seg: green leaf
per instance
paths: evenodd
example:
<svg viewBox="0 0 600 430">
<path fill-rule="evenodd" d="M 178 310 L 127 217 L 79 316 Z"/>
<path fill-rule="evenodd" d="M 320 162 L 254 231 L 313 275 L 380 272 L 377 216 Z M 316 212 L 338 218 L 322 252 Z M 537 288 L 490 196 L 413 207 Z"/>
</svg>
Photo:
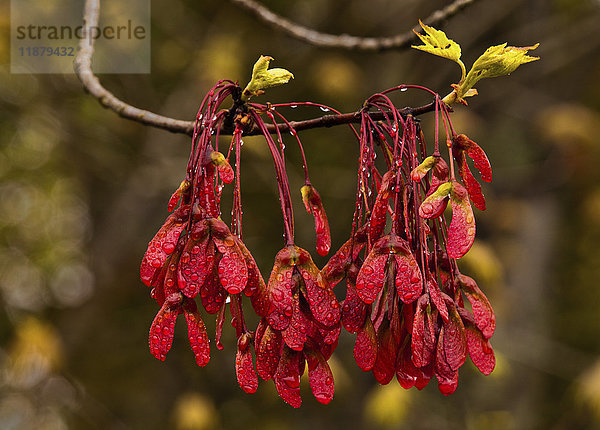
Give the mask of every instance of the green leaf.
<svg viewBox="0 0 600 430">
<path fill-rule="evenodd" d="M 465 97 L 472 95 L 474 85 L 480 80 L 484 78 L 498 77 L 508 75 L 518 68 L 520 65 L 534 61 L 539 60 L 539 57 L 534 57 L 527 55 L 528 51 L 538 48 L 539 44 L 525 47 L 520 47 L 508 46 L 505 42 L 504 44 L 493 46 L 487 49 L 475 62 L 463 81 L 455 86 L 457 100 L 460 101 Z"/>
<path fill-rule="evenodd" d="M 286 69 L 280 68 L 268 69 L 270 61 L 274 59 L 269 56 L 262 56 L 261 56 L 254 65 L 251 80 L 243 91 L 242 98 L 243 100 L 247 100 L 253 96 L 259 95 L 264 93 L 264 89 L 281 85 L 288 83 L 290 79 L 294 78 L 293 74 Z"/>
<path fill-rule="evenodd" d="M 461 68 L 464 78 L 465 69 L 464 65 L 460 59 L 461 55 L 461 48 L 459 44 L 448 38 L 444 32 L 436 29 L 423 23 L 419 20 L 420 25 L 426 34 L 425 35 L 415 32 L 415 33 L 423 43 L 423 45 L 413 46 L 411 47 L 420 50 L 430 53 L 434 55 L 449 59 L 457 63 Z"/>
</svg>

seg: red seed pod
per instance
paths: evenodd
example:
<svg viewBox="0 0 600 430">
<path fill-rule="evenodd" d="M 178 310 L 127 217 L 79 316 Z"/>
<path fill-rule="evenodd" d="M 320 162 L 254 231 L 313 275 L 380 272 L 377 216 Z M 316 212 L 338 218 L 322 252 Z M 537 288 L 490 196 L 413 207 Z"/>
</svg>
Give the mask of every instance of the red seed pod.
<svg viewBox="0 0 600 430">
<path fill-rule="evenodd" d="M 447 299 L 447 304 L 449 312 L 449 322 L 443 324 L 444 334 L 444 340 L 443 344 L 445 360 L 452 370 L 457 370 L 463 365 L 466 360 L 467 354 L 467 343 L 464 324 L 452 299 Z"/>
<path fill-rule="evenodd" d="M 275 386 L 280 397 L 287 403 L 293 407 L 296 408 L 300 407 L 302 402 L 300 395 L 300 377 L 299 370 L 301 353 L 284 347 L 274 378 Z"/>
<path fill-rule="evenodd" d="M 372 371 L 375 378 L 380 384 L 385 385 L 389 383 L 394 376 L 396 368 L 396 364 L 398 345 L 394 342 L 394 338 L 390 329 L 389 321 L 385 318 L 377 331 L 378 348 L 376 361 Z"/>
<path fill-rule="evenodd" d="M 236 356 L 236 374 L 239 386 L 247 393 L 255 393 L 258 387 L 258 377 L 254 368 L 251 351 L 252 351 L 248 344 L 252 342 L 251 337 L 249 333 L 244 333 L 238 340 L 238 346 Z"/>
<path fill-rule="evenodd" d="M 383 287 L 386 276 L 386 267 L 389 255 L 389 248 L 388 243 L 389 239 L 389 235 L 383 237 L 376 242 L 362 265 L 357 277 L 356 286 L 359 298 L 368 304 L 374 302 Z"/>
<path fill-rule="evenodd" d="M 331 247 L 331 236 L 327 216 L 322 203 L 321 197 L 315 188 L 310 184 L 305 184 L 301 189 L 302 198 L 307 212 L 313 215 L 315 223 L 315 229 L 317 240 L 317 252 L 323 256 L 327 254 Z"/>
<path fill-rule="evenodd" d="M 371 214 L 369 225 L 369 237 L 370 243 L 377 241 L 383 233 L 386 225 L 389 198 L 392 196 L 392 190 L 396 182 L 396 176 L 395 172 L 390 170 L 384 174 Z"/>
<path fill-rule="evenodd" d="M 181 310 L 180 306 L 183 296 L 179 293 L 172 293 L 165 301 L 152 322 L 149 335 L 149 345 L 151 353 L 158 359 L 164 361 L 168 352 L 171 348 L 174 335 L 175 324 L 177 317 Z"/>
<path fill-rule="evenodd" d="M 227 293 L 221 286 L 219 279 L 217 266 L 215 265 L 212 269 L 210 274 L 206 278 L 200 289 L 200 295 L 202 304 L 206 311 L 211 314 L 217 313 L 222 307 L 227 297 Z"/>
<path fill-rule="evenodd" d="M 438 336 L 438 341 L 436 351 L 435 370 L 435 374 L 438 380 L 438 387 L 441 393 L 445 395 L 451 394 L 456 390 L 458 383 L 458 371 L 452 369 L 446 360 L 445 353 L 444 327 L 443 325 Z"/>
<path fill-rule="evenodd" d="M 487 375 L 491 374 L 495 366 L 495 357 L 493 349 L 488 339 L 486 339 L 480 329 L 476 326 L 472 315 L 465 309 L 460 309 L 460 314 L 465 326 L 468 351 L 472 362 L 483 374 Z"/>
<path fill-rule="evenodd" d="M 463 134 L 454 136 L 453 141 L 453 147 L 452 145 L 453 152 L 456 150 L 464 151 L 473 161 L 475 166 L 480 172 L 482 180 L 486 182 L 491 182 L 492 178 L 492 174 L 490 162 L 482 148 Z"/>
<path fill-rule="evenodd" d="M 465 275 L 459 274 L 456 278 L 457 287 L 461 289 L 465 294 L 471 305 L 476 326 L 479 328 L 486 339 L 489 339 L 493 334 L 495 330 L 495 314 L 488 299 L 478 287 L 475 281 L 471 278 Z"/>
<path fill-rule="evenodd" d="M 182 181 L 178 188 L 172 195 L 169 201 L 168 206 L 168 212 L 172 212 L 181 198 L 184 192 L 185 194 L 189 189 L 191 185 L 190 181 L 185 180 L 183 181 Z"/>
<path fill-rule="evenodd" d="M 234 178 L 234 172 L 230 164 L 225 158 L 223 154 L 217 151 L 213 151 L 210 155 L 211 160 L 214 166 L 218 169 L 219 175 L 223 181 L 223 182 L 228 183 L 232 182 Z"/>
<path fill-rule="evenodd" d="M 248 279 L 248 272 L 245 259 L 237 243 L 239 239 L 231 234 L 222 240 L 214 235 L 213 238 L 215 244 L 222 257 L 219 262 L 218 268 L 219 278 L 222 286 L 231 294 L 238 294 L 245 289 Z"/>
<path fill-rule="evenodd" d="M 178 275 L 178 281 L 179 289 L 188 297 L 192 298 L 197 295 L 205 281 L 212 271 L 215 259 L 215 249 L 210 234 L 209 226 L 207 220 L 202 220 L 193 224 L 191 231 L 182 253 L 180 260 Z"/>
<path fill-rule="evenodd" d="M 283 330 L 289 325 L 293 311 L 293 306 L 292 289 L 295 283 L 292 276 L 294 269 L 293 260 L 297 254 L 293 246 L 282 249 L 276 256 L 274 265 L 267 286 L 268 295 L 270 304 L 269 312 L 266 317 L 271 327 L 277 330 Z"/>
<path fill-rule="evenodd" d="M 370 319 L 366 318 L 364 325 L 358 330 L 355 344 L 353 352 L 356 363 L 363 371 L 369 371 L 373 369 L 378 353 L 377 337 L 372 323 Z"/>
<path fill-rule="evenodd" d="M 315 398 L 322 404 L 327 404 L 333 399 L 334 393 L 334 382 L 332 372 L 327 362 L 321 353 L 317 350 L 310 348 L 306 348 L 304 352 L 308 366 L 309 381 L 311 389 Z"/>
<path fill-rule="evenodd" d="M 347 290 L 346 297 L 341 306 L 342 310 L 341 320 L 344 327 L 348 332 L 353 333 L 357 332 L 364 325 L 365 319 L 367 316 L 367 304 L 362 301 L 358 295 L 355 285 L 358 268 L 354 264 L 349 271 L 347 279 Z M 354 276 L 349 275 L 353 272 Z"/>
<path fill-rule="evenodd" d="M 209 340 L 205 325 L 198 311 L 195 301 L 192 299 L 184 299 L 183 309 L 187 324 L 188 330 L 188 336 L 191 348 L 195 356 L 197 364 L 201 367 L 203 367 L 207 365 L 210 359 L 210 355 Z"/>
<path fill-rule="evenodd" d="M 467 190 L 469 197 L 473 203 L 475 207 L 482 211 L 486 209 L 486 205 L 485 198 L 482 192 L 481 187 L 479 183 L 472 174 L 468 166 L 464 153 L 458 154 L 457 162 L 459 169 L 459 173 Z"/>
<path fill-rule="evenodd" d="M 187 204 L 186 206 L 180 206 L 177 210 L 167 217 L 165 222 L 150 242 L 142 261 L 140 269 L 140 273 L 141 279 L 145 285 L 151 286 L 153 278 L 162 267 L 170 254 L 175 250 L 180 236 L 185 227 L 190 208 Z"/>
<path fill-rule="evenodd" d="M 302 263 L 297 265 L 296 267 L 302 278 L 303 283 L 305 287 L 305 296 L 307 300 L 314 319 L 320 324 L 326 327 L 332 327 L 340 322 L 341 312 L 340 306 L 332 290 L 321 275 L 319 270 L 314 263 L 308 252 L 300 248 L 296 247 Z"/>
<path fill-rule="evenodd" d="M 419 299 L 417 303 L 416 311 L 413 323 L 411 339 L 412 361 L 416 367 L 423 367 L 427 365 L 433 360 L 434 356 L 436 343 L 435 330 L 431 314 L 429 299 L 427 295 L 422 295 Z"/>
<path fill-rule="evenodd" d="M 299 291 L 293 296 L 293 314 L 290 323 L 287 328 L 281 332 L 286 345 L 290 348 L 297 351 L 302 351 L 304 345 L 308 338 L 308 334 L 310 333 L 312 324 L 310 320 L 303 311 L 299 301 Z"/>
<path fill-rule="evenodd" d="M 219 217 L 220 213 L 215 193 L 214 174 L 215 176 L 214 167 L 210 164 L 205 168 L 206 172 L 204 177 L 201 178 L 197 187 L 198 196 L 197 200 L 199 204 L 204 210 L 205 214 L 210 217 Z"/>
<path fill-rule="evenodd" d="M 419 215 L 425 219 L 433 219 L 441 216 L 446 208 L 452 188 L 451 182 L 447 182 L 438 186 L 435 192 L 429 195 L 421 204 L 419 208 Z"/>
<path fill-rule="evenodd" d="M 434 375 L 434 367 L 435 369 L 434 361 L 427 366 L 418 369 L 419 372 L 415 386 L 418 390 L 422 390 L 429 382 Z"/>
<path fill-rule="evenodd" d="M 439 312 L 444 322 L 448 322 L 448 310 L 443 297 L 445 294 L 441 292 L 437 282 L 434 277 L 430 273 L 427 283 L 429 294 L 431 301 Z"/>
<path fill-rule="evenodd" d="M 257 355 L 257 374 L 264 380 L 268 380 L 272 378 L 276 371 L 279 363 L 282 352 L 283 340 L 280 332 L 267 325 L 258 346 Z"/>
<path fill-rule="evenodd" d="M 491 167 L 488 159 L 485 153 L 476 143 L 471 141 L 466 135 L 463 134 L 454 136 L 452 144 L 453 155 L 456 160 L 459 167 L 459 172 L 471 199 L 476 207 L 481 210 L 485 210 L 485 199 L 481 191 L 481 186 L 472 174 L 466 160 L 466 154 L 470 157 L 479 171 L 482 179 L 487 182 L 491 182 L 492 176 Z"/>
<path fill-rule="evenodd" d="M 452 184 L 451 200 L 452 212 L 452 220 L 448 230 L 447 247 L 448 257 L 455 259 L 460 258 L 469 251 L 474 241 L 476 228 L 472 209 L 468 198 L 466 189 L 459 182 L 453 181 Z"/>
<path fill-rule="evenodd" d="M 396 376 L 398 381 L 403 388 L 408 389 L 412 387 L 416 384 L 421 372 L 415 365 L 411 357 L 411 346 L 410 342 L 405 342 L 398 354 L 398 359 L 396 367 Z"/>
<path fill-rule="evenodd" d="M 423 289 L 423 277 L 421 271 L 415 258 L 410 250 L 408 242 L 398 236 L 390 235 L 390 246 L 395 258 L 396 268 L 395 284 L 397 292 L 400 298 L 404 303 L 408 304 L 418 299 Z"/>
<path fill-rule="evenodd" d="M 410 175 L 412 180 L 416 182 L 420 182 L 426 175 L 435 165 L 438 159 L 442 158 L 438 156 L 437 157 L 433 156 L 429 156 L 424 159 L 422 163 L 412 170 Z"/>
</svg>

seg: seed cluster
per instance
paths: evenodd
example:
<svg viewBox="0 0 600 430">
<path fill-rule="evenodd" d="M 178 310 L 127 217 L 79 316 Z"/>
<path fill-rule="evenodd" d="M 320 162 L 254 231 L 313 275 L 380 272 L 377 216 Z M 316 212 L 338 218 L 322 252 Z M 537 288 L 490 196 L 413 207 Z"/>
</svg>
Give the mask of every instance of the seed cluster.
<svg viewBox="0 0 600 430">
<path fill-rule="evenodd" d="M 342 327 L 357 335 L 353 354 L 360 369 L 372 372 L 378 383 L 387 384 L 396 376 L 402 387 L 422 389 L 435 374 L 441 392 L 448 395 L 457 389 L 458 371 L 468 356 L 483 374 L 490 374 L 496 362 L 489 340 L 495 330 L 495 316 L 489 302 L 472 278 L 460 273 L 456 261 L 471 249 L 475 236 L 475 221 L 471 203 L 483 211 L 486 203 L 479 184 L 466 161 L 471 158 L 483 181 L 491 181 L 491 166 L 483 150 L 469 138 L 454 131 L 448 108 L 436 93 L 419 86 L 400 86 L 371 96 L 363 106 L 359 131 L 352 127 L 359 144 L 356 203 L 350 237 L 321 270 L 315 265 L 309 252 L 295 244 L 292 205 L 285 160 L 285 147 L 280 129 L 270 134 L 267 124 L 286 125 L 301 151 L 306 180 L 300 192 L 307 211 L 314 216 L 318 254 L 327 255 L 331 247 L 331 235 L 321 197 L 310 181 L 302 144 L 294 128 L 278 110 L 312 105 L 337 114 L 332 108 L 312 103 L 262 105 L 240 101 L 241 89 L 231 81 L 220 81 L 206 96 L 198 113 L 186 176 L 168 204 L 171 214 L 149 244 L 141 266 L 141 278 L 160 308 L 150 328 L 150 351 L 157 359 L 164 360 L 173 340 L 175 321 L 181 312 L 185 316 L 190 344 L 199 366 L 205 366 L 210 359 L 209 337 L 197 306 L 198 298 L 205 312 L 217 315 L 216 345 L 220 350 L 225 311 L 229 307 L 237 337 L 236 372 L 239 385 L 248 394 L 257 391 L 259 379 L 273 379 L 279 396 L 292 407 L 300 407 L 300 376 L 307 370 L 311 389 L 318 402 L 329 403 L 334 395 L 334 378 L 328 362 L 337 345 Z M 240 162 L 243 133 L 251 127 L 261 130 L 274 161 L 286 243 L 277 256 L 267 284 L 242 239 L 242 216 Z M 408 89 L 422 90 L 434 97 L 436 127 L 433 152 L 429 155 L 420 123 L 411 115 L 402 114 L 390 99 L 391 94 Z M 224 184 L 233 184 L 232 222 L 228 226 L 221 218 L 221 195 Z M 218 148 L 220 130 L 230 124 L 233 135 L 226 157 Z M 247 327 L 243 311 L 245 301 L 261 319 L 254 331 Z M 438 139 L 440 122 L 446 131 L 447 161 L 441 156 Z M 333 288 L 345 279 L 346 298 L 339 304 Z M 235 105 L 229 110 L 220 108 L 230 95 Z M 235 156 L 235 170 L 228 161 Z M 446 223 L 446 213 L 451 214 L 451 223 Z"/>
</svg>

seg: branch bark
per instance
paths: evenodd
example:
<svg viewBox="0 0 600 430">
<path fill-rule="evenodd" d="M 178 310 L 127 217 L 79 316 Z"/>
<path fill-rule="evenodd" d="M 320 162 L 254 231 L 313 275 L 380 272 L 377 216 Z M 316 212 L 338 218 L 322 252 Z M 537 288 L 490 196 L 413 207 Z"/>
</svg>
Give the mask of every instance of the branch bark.
<svg viewBox="0 0 600 430">
<path fill-rule="evenodd" d="M 254 0 L 229 0 L 234 4 L 242 7 L 251 13 L 261 21 L 275 29 L 283 32 L 297 39 L 315 46 L 325 48 L 333 48 L 353 50 L 376 51 L 407 48 L 415 38 L 414 31 L 419 31 L 421 27 L 417 26 L 404 33 L 389 37 L 359 37 L 345 34 L 337 35 L 319 32 L 313 29 L 295 23 L 277 14 Z M 426 24 L 435 26 L 458 13 L 465 8 L 476 2 L 478 0 L 457 0 L 440 10 L 436 10 L 423 21 Z"/>
<path fill-rule="evenodd" d="M 96 98 L 102 106 L 115 112 L 123 118 L 176 133 L 193 134 L 194 122 L 177 119 L 160 115 L 131 105 L 121 100 L 103 86 L 92 70 L 91 64 L 94 51 L 94 38 L 88 37 L 81 37 L 79 44 L 79 50 L 74 62 L 74 69 L 86 92 Z M 339 36 L 325 35 L 290 22 L 276 15 L 252 0 L 230 0 L 235 3 L 245 7 L 254 12 L 260 19 L 271 22 L 273 26 L 291 32 L 298 32 L 320 40 L 328 41 L 330 47 L 351 47 L 359 49 L 386 49 L 394 47 L 401 48 L 401 39 L 406 37 L 406 46 L 410 40 L 406 34 L 390 38 L 358 38 L 351 36 Z M 297 131 L 315 128 L 326 127 L 360 122 L 360 111 L 338 115 L 326 115 L 308 120 L 291 122 L 290 125 Z M 100 0 L 85 0 L 83 23 L 84 36 L 90 27 L 97 27 L 100 13 Z M 457 0 L 444 9 L 437 11 L 428 18 L 427 22 L 433 23 L 438 22 L 453 15 L 476 0 Z M 402 113 L 417 115 L 433 110 L 433 102 L 431 104 L 415 108 L 405 108 Z M 289 132 L 289 125 L 279 123 L 278 127 L 280 132 Z M 260 134 L 259 130 L 256 127 L 246 132 L 247 135 Z M 273 133 L 277 130 L 274 125 L 269 125 L 268 130 Z M 382 114 L 373 113 L 375 120 L 382 119 L 377 116 Z M 319 42 L 309 42 L 320 46 Z"/>
</svg>

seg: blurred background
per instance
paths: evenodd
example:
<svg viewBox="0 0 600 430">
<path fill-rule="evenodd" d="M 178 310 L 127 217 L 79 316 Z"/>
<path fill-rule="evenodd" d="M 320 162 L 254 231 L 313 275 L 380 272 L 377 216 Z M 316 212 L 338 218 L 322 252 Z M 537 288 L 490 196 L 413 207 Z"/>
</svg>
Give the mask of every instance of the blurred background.
<svg viewBox="0 0 600 430">
<path fill-rule="evenodd" d="M 505 42 L 518 46 L 541 44 L 533 53 L 543 60 L 522 66 L 512 76 L 481 81 L 468 107 L 456 107 L 455 126 L 485 148 L 494 170 L 494 183 L 484 186 L 489 209 L 477 213 L 477 243 L 460 264 L 489 296 L 497 315 L 497 330 L 492 340 L 498 358 L 495 372 L 486 378 L 468 362 L 461 370 L 458 391 L 447 399 L 439 393 L 435 380 L 422 391 L 401 389 L 395 380 L 383 388 L 355 365 L 352 355 L 354 336 L 344 333 L 331 361 L 337 390 L 330 406 L 317 403 L 302 380 L 303 407 L 296 411 L 278 399 L 272 382 L 261 383 L 257 394 L 247 395 L 237 386 L 234 367 L 235 341 L 227 325 L 222 352 L 213 348 L 210 365 L 198 369 L 187 342 L 184 323 L 178 324 L 173 348 L 163 364 L 149 354 L 146 335 L 157 308 L 137 275 L 145 247 L 167 215 L 166 202 L 184 176 L 190 139 L 121 119 L 84 93 L 75 75 L 9 75 L 9 1 L 0 2 L 0 387 L 0 429 L 9 429 L 305 429 L 589 429 L 600 428 L 600 133 L 600 0 L 481 0 L 444 24 L 445 32 L 460 44 L 467 67 L 489 46 Z M 330 104 L 343 111 L 355 111 L 370 94 L 402 83 L 421 84 L 445 95 L 461 75 L 454 63 L 414 50 L 373 53 L 318 49 L 275 31 L 226 1 L 152 0 L 152 73 L 147 75 L 102 75 L 102 83 L 127 103 L 176 118 L 192 119 L 205 92 L 221 77 L 246 82 L 257 56 L 268 53 L 297 77 L 288 85 L 270 90 L 257 102 L 314 101 Z M 417 21 L 451 2 L 440 0 L 263 0 L 264 4 L 288 18 L 322 31 L 367 36 L 393 35 L 410 29 Z M 349 236 L 354 199 L 357 144 L 345 127 L 302 132 L 312 180 L 325 202 L 336 250 Z M 258 138 L 245 138 L 242 168 L 245 240 L 265 276 L 269 274 L 275 253 L 283 244 L 274 176 L 264 142 Z M 297 244 L 310 250 L 315 249 L 312 218 L 302 209 L 298 191 Z M 297 151 L 290 145 L 288 170 L 295 190 L 301 185 L 302 173 Z M 396 101 L 401 105 L 420 105 L 430 101 L 409 91 Z M 291 119 L 319 116 L 317 107 L 289 111 Z M 432 141 L 431 118 L 423 117 L 426 136 Z M 208 330 L 214 330 L 214 319 L 207 317 Z"/>
</svg>

